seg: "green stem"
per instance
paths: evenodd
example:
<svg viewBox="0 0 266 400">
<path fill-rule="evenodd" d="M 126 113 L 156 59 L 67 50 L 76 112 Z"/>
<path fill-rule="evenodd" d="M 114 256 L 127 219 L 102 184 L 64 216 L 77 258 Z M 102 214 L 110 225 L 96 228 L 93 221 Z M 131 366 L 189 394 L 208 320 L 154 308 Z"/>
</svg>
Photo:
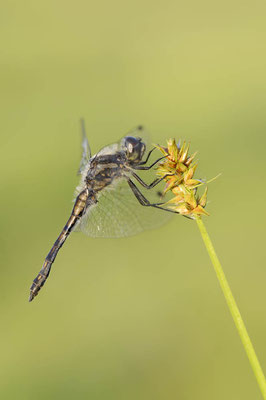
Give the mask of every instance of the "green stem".
<svg viewBox="0 0 266 400">
<path fill-rule="evenodd" d="M 211 241 L 206 229 L 200 217 L 195 217 L 202 237 L 216 273 L 218 279 L 230 311 L 234 321 L 243 345 L 256 378 L 262 394 L 263 398 L 266 400 L 266 383 L 264 375 L 253 346 L 238 308 L 228 283 Z"/>
</svg>

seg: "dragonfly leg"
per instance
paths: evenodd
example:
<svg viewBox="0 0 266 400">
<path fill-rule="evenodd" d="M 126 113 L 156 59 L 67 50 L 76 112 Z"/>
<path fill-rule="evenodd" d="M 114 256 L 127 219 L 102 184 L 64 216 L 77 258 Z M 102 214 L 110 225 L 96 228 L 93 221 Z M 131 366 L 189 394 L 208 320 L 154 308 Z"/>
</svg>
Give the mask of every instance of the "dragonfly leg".
<svg viewBox="0 0 266 400">
<path fill-rule="evenodd" d="M 78 195 L 73 208 L 71 215 L 66 224 L 47 256 L 45 260 L 41 270 L 37 276 L 34 280 L 30 289 L 30 294 L 29 301 L 32 301 L 46 281 L 49 275 L 51 267 L 57 255 L 59 250 L 62 246 L 66 240 L 72 230 L 84 213 L 85 212 L 89 202 L 92 203 L 96 201 L 91 195 L 89 198 L 89 194 L 87 188 Z"/>
<path fill-rule="evenodd" d="M 133 172 L 132 175 L 143 187 L 147 189 L 151 189 L 153 188 L 165 179 L 165 178 L 169 176 L 173 176 L 175 174 L 165 174 L 162 178 L 158 178 L 154 180 L 151 184 L 146 184 L 137 174 Z"/>
<path fill-rule="evenodd" d="M 145 165 L 148 161 L 150 157 L 150 156 L 152 153 L 156 148 L 154 146 L 149 152 L 147 155 L 146 160 L 139 163 L 138 165 Z"/>
<path fill-rule="evenodd" d="M 162 207 L 165 203 L 150 203 L 146 198 L 140 191 L 138 188 L 131 179 L 128 179 L 128 183 L 133 193 L 141 205 L 144 206 L 152 207 L 164 210 L 164 211 L 171 212 L 176 214 L 180 214 L 178 212 Z"/>
<path fill-rule="evenodd" d="M 167 155 L 162 157 L 161 157 L 154 162 L 149 166 L 143 166 L 140 162 L 140 164 L 134 166 L 133 164 L 131 167 L 136 170 L 148 170 L 150 169 L 160 161 L 165 158 L 169 156 Z"/>
</svg>

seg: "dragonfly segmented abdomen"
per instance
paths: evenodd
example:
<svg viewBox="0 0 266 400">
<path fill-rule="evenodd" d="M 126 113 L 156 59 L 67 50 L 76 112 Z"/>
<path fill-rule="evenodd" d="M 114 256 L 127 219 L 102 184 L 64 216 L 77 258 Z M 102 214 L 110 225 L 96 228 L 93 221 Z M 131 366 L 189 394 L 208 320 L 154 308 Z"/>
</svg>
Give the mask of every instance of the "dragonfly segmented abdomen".
<svg viewBox="0 0 266 400">
<path fill-rule="evenodd" d="M 30 294 L 29 301 L 32 301 L 39 291 L 44 284 L 48 277 L 53 263 L 57 255 L 59 250 L 62 246 L 72 230 L 82 216 L 88 204 L 89 193 L 88 190 L 83 190 L 77 198 L 70 217 L 62 231 L 47 256 L 43 265 L 42 269 L 34 280 L 32 285 L 30 289 Z M 96 200 L 92 197 L 89 199 L 91 204 Z"/>
</svg>

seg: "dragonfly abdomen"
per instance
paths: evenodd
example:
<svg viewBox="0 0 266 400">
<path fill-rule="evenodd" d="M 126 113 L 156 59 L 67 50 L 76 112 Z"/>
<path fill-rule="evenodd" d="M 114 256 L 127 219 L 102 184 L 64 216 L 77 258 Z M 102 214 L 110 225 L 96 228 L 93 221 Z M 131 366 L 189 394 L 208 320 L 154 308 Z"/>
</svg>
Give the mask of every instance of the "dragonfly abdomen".
<svg viewBox="0 0 266 400">
<path fill-rule="evenodd" d="M 30 294 L 29 301 L 32 301 L 39 291 L 44 284 L 48 277 L 53 263 L 57 255 L 59 250 L 62 246 L 72 230 L 84 213 L 88 205 L 96 202 L 94 195 L 87 188 L 78 195 L 70 217 L 67 222 L 65 226 L 52 247 L 45 260 L 41 270 L 37 276 L 34 280 L 32 285 L 30 289 Z"/>
</svg>

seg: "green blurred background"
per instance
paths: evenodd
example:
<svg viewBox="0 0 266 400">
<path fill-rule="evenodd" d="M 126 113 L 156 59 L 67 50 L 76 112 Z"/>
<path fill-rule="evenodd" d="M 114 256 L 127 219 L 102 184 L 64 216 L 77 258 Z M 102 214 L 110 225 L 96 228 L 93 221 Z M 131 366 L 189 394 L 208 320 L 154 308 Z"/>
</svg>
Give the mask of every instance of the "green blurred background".
<svg viewBox="0 0 266 400">
<path fill-rule="evenodd" d="M 149 131 L 153 141 L 163 143 L 170 137 L 191 140 L 192 151 L 199 150 L 200 166 L 198 176 L 210 178 L 222 171 L 222 176 L 210 185 L 208 210 L 212 215 L 205 220 L 264 370 L 266 370 L 265 207 L 266 53 L 266 1 L 138 1 L 132 2 L 50 1 L 1 1 L 1 75 L 0 161 L 1 175 L 1 284 L 1 334 L 0 396 L 4 399 L 88 399 L 107 400 L 196 399 L 235 400 L 260 399 L 260 394 L 195 223 L 179 216 L 161 228 L 124 239 L 92 239 L 80 234 L 73 234 L 60 253 L 48 282 L 33 303 L 28 303 L 29 288 L 53 242 L 70 214 L 80 154 L 79 117 L 84 116 L 93 152 L 119 138 L 135 125 L 144 124 Z"/>
</svg>

